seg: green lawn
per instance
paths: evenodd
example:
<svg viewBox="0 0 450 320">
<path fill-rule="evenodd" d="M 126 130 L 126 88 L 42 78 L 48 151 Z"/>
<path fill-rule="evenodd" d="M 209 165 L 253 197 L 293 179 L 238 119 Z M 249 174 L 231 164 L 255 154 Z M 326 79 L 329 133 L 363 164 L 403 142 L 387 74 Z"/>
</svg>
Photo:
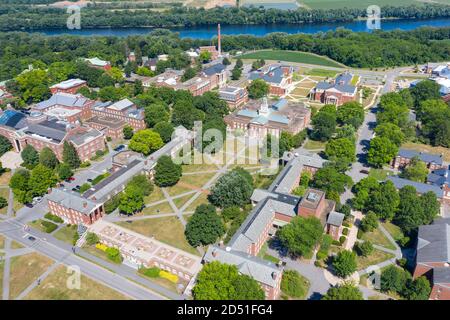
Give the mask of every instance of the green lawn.
<svg viewBox="0 0 450 320">
<path fill-rule="evenodd" d="M 159 204 L 152 206 L 144 208 L 142 212 L 143 212 L 144 215 L 163 214 L 164 213 L 173 213 L 174 211 L 170 205 L 168 201 L 166 201 Z"/>
<path fill-rule="evenodd" d="M 25 300 L 128 300 L 130 298 L 118 292 L 83 275 L 81 275 L 80 288 L 79 290 L 70 289 L 66 286 L 69 279 L 70 274 L 67 273 L 67 268 L 64 266 L 60 266 L 50 274 L 41 284 L 41 285 L 33 289 L 25 298 Z"/>
<path fill-rule="evenodd" d="M 8 201 L 9 195 L 9 188 L 5 187 L 1 187 L 3 188 L 0 188 L 0 197 L 2 197 L 6 200 Z M 6 206 L 0 209 L 0 214 L 7 214 L 8 205 L 6 205 Z"/>
<path fill-rule="evenodd" d="M 325 149 L 326 142 L 316 141 L 308 139 L 305 143 L 304 146 L 305 149 L 312 150 L 321 150 Z"/>
<path fill-rule="evenodd" d="M 71 244 L 73 244 L 73 240 L 75 235 L 77 232 L 77 227 L 76 225 L 72 225 L 70 226 L 65 226 L 60 229 L 54 233 L 54 237 L 64 242 Z"/>
<path fill-rule="evenodd" d="M 404 237 L 404 235 L 400 228 L 390 222 L 383 222 L 382 225 L 396 241 L 397 241 Z"/>
<path fill-rule="evenodd" d="M 199 252 L 188 243 L 185 237 L 183 225 L 181 223 L 176 217 L 165 217 L 163 218 L 158 218 L 135 221 L 131 223 L 124 222 L 116 223 L 120 226 L 134 231 L 149 237 L 154 236 L 158 240 L 193 254 L 199 255 Z"/>
<path fill-rule="evenodd" d="M 207 195 L 203 193 L 197 197 L 184 211 L 184 212 L 195 211 L 195 210 L 199 205 L 208 203 L 207 196 Z"/>
<path fill-rule="evenodd" d="M 276 264 L 279 262 L 279 259 L 269 254 L 267 254 L 268 245 L 267 242 L 266 242 L 261 249 L 258 255 L 258 257 Z"/>
<path fill-rule="evenodd" d="M 380 250 L 374 249 L 373 253 L 367 257 L 359 256 L 357 258 L 357 266 L 358 270 L 366 269 L 368 267 L 372 265 L 375 265 L 384 261 L 391 259 L 395 257 L 393 254 L 390 254 Z"/>
<path fill-rule="evenodd" d="M 373 231 L 364 233 L 362 237 L 362 240 L 369 241 L 375 244 L 385 247 L 385 248 L 395 250 L 396 248 L 382 232 L 378 228 Z"/>
<path fill-rule="evenodd" d="M 303 52 L 296 51 L 278 50 L 263 50 L 259 51 L 242 55 L 240 58 L 245 59 L 256 59 L 273 60 L 277 60 L 289 62 L 301 63 L 334 67 L 342 67 L 344 66 L 326 57 Z"/>
<path fill-rule="evenodd" d="M 379 169 L 371 168 L 369 172 L 369 176 L 373 177 L 379 181 L 383 181 L 386 180 L 387 176 L 391 175 L 392 173 L 391 171 L 383 169 Z"/>
<path fill-rule="evenodd" d="M 154 189 L 150 195 L 144 198 L 144 203 L 146 204 L 150 204 L 150 203 L 159 201 L 165 199 L 164 195 L 160 187 L 154 186 Z"/>
<path fill-rule="evenodd" d="M 305 74 L 310 76 L 327 77 L 334 78 L 337 74 L 338 72 L 330 70 L 315 68 L 313 68 L 305 73 Z"/>
</svg>

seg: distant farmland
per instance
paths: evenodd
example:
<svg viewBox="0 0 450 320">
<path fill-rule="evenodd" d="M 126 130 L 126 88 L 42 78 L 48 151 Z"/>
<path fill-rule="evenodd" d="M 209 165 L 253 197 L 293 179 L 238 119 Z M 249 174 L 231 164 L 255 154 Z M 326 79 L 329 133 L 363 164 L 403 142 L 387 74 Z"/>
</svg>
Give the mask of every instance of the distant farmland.
<svg viewBox="0 0 450 320">
<path fill-rule="evenodd" d="M 343 65 L 330 59 L 329 58 L 312 54 L 303 52 L 292 51 L 278 50 L 263 50 L 242 55 L 240 58 L 245 59 L 259 59 L 292 62 L 297 63 L 301 63 L 325 66 L 334 67 L 343 67 Z"/>
</svg>

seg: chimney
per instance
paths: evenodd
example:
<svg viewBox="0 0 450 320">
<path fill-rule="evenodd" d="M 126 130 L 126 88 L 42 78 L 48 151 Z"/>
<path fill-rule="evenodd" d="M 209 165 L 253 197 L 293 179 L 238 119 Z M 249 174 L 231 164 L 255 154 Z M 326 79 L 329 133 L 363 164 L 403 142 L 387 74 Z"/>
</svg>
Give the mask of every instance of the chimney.
<svg viewBox="0 0 450 320">
<path fill-rule="evenodd" d="M 220 57 L 221 54 L 221 27 L 219 23 L 218 25 L 218 51 Z"/>
<path fill-rule="evenodd" d="M 83 201 L 83 208 L 87 208 L 87 202 L 85 201 Z"/>
<path fill-rule="evenodd" d="M 276 280 L 277 276 L 277 273 L 276 272 L 272 272 L 272 274 L 271 275 L 273 280 Z"/>
</svg>

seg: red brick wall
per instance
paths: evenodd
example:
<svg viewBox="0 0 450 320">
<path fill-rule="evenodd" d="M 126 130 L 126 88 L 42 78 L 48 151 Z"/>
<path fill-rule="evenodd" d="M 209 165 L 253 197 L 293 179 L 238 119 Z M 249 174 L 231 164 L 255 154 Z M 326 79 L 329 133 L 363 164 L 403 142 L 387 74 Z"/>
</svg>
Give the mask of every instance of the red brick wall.
<svg viewBox="0 0 450 320">
<path fill-rule="evenodd" d="M 86 83 L 82 83 L 84 84 L 77 85 L 70 88 L 65 89 L 54 87 L 56 88 L 51 88 L 50 90 L 52 94 L 59 93 L 59 92 L 72 94 L 76 94 L 79 89 L 83 87 L 87 87 Z"/>
</svg>

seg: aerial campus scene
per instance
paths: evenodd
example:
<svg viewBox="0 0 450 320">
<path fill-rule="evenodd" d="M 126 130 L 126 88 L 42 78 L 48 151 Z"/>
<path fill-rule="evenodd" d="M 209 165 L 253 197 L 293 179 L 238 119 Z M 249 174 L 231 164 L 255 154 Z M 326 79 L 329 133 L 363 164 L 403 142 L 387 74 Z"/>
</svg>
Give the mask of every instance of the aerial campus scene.
<svg viewBox="0 0 450 320">
<path fill-rule="evenodd" d="M 297 303 L 302 300 L 450 300 L 450 0 L 99 0 L 2 0 L 0 9 L 0 300 L 164 300 L 183 301 L 182 313 L 207 317 L 212 310 L 188 309 L 199 300 L 258 300 L 262 303 Z M 241 313 L 272 313 L 268 304 Z"/>
</svg>

